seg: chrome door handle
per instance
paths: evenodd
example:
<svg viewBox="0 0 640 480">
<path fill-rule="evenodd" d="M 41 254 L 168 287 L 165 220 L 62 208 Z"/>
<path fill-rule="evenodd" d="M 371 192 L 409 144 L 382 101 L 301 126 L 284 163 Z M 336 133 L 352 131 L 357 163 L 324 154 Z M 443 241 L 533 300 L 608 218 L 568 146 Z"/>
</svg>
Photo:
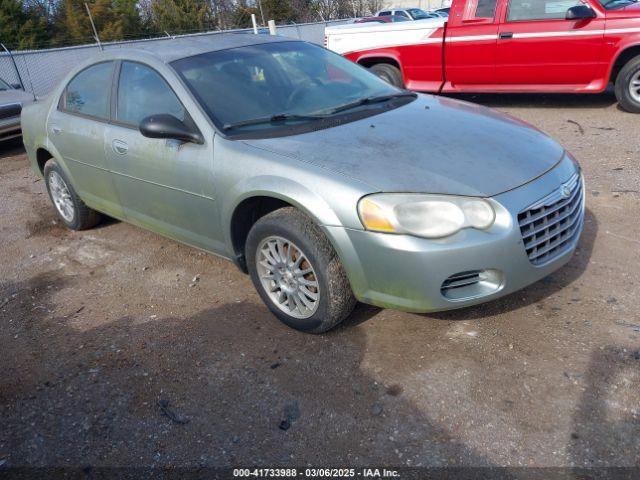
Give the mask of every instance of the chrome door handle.
<svg viewBox="0 0 640 480">
<path fill-rule="evenodd" d="M 57 135 L 61 134 L 62 133 L 62 129 L 58 126 L 54 125 L 51 128 L 52 132 Z"/>
<path fill-rule="evenodd" d="M 120 155 L 125 155 L 128 151 L 128 145 L 124 142 L 116 139 L 112 141 L 112 148 L 114 152 Z"/>
</svg>

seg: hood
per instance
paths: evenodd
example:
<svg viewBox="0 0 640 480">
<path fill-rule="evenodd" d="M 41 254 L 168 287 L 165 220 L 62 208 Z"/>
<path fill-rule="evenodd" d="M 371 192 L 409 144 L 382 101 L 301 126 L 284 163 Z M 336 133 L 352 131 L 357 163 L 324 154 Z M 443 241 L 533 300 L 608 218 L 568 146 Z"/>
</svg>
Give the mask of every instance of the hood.
<svg viewBox="0 0 640 480">
<path fill-rule="evenodd" d="M 29 93 L 22 90 L 11 89 L 11 90 L 0 91 L 0 105 L 15 103 L 19 103 L 23 105 L 33 102 L 33 94 Z"/>
<path fill-rule="evenodd" d="M 556 165 L 564 155 L 564 149 L 545 134 L 517 119 L 474 104 L 438 97 L 420 95 L 418 99 L 402 107 L 377 115 L 336 127 L 288 137 L 252 140 L 245 140 L 248 144 L 303 161 L 367 183 L 376 191 L 395 192 L 416 192 L 488 197 L 513 189 L 538 177 Z"/>
</svg>

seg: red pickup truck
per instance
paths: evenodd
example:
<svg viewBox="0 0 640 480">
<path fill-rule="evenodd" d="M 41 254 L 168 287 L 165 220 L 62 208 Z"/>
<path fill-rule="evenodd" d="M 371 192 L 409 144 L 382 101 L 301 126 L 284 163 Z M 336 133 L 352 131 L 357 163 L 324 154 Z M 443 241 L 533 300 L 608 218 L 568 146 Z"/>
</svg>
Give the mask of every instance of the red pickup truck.
<svg viewBox="0 0 640 480">
<path fill-rule="evenodd" d="M 328 27 L 325 32 L 325 42 L 327 47 L 368 68 L 389 82 L 412 90 L 428 92 L 529 92 L 596 93 L 604 91 L 610 82 L 614 82 L 616 96 L 622 108 L 630 112 L 640 113 L 640 3 L 634 0 L 453 0 L 449 18 L 387 24 L 356 24 Z"/>
</svg>

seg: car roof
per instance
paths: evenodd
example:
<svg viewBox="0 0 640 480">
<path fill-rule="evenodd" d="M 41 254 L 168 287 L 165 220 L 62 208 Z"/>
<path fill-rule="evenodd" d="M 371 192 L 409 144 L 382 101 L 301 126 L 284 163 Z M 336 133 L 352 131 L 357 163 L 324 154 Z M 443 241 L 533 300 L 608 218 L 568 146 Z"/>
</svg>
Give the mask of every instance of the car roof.
<svg viewBox="0 0 640 480">
<path fill-rule="evenodd" d="M 209 52 L 262 44 L 287 41 L 300 41 L 296 39 L 278 36 L 243 33 L 220 33 L 220 34 L 184 37 L 169 38 L 148 42 L 141 42 L 131 46 L 110 50 L 111 53 L 126 56 L 127 52 L 143 52 L 148 55 L 152 55 L 166 63 L 176 60 Z"/>
</svg>

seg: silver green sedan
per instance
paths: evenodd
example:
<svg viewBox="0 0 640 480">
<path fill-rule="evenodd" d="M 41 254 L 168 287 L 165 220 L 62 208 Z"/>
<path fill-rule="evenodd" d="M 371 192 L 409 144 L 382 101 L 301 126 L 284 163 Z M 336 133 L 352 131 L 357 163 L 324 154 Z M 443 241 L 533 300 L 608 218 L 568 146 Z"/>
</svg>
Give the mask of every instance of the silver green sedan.
<svg viewBox="0 0 640 480">
<path fill-rule="evenodd" d="M 148 49 L 106 51 L 73 71 L 48 98 L 24 109 L 22 120 L 25 145 L 34 170 L 44 176 L 52 202 L 65 225 L 75 230 L 94 227 L 103 213 L 229 259 L 249 275 L 268 308 L 287 325 L 310 333 L 325 332 L 349 316 L 357 301 L 415 312 L 437 311 L 468 306 L 500 297 L 535 282 L 569 261 L 582 231 L 584 210 L 583 181 L 579 166 L 563 148 L 541 132 L 513 118 L 472 104 L 398 90 L 348 60 L 312 44 L 278 37 L 232 34 L 167 42 Z"/>
</svg>

